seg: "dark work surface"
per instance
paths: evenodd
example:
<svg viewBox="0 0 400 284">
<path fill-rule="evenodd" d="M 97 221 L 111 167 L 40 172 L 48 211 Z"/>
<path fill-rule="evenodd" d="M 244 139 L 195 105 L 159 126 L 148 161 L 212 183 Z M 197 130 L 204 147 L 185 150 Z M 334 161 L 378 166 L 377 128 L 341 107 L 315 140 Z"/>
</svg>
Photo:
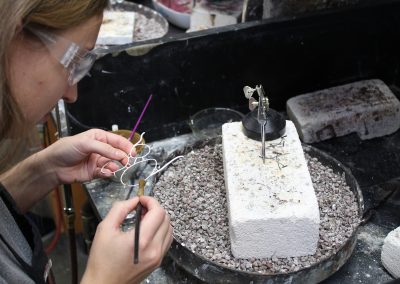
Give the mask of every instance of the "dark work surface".
<svg viewBox="0 0 400 284">
<path fill-rule="evenodd" d="M 367 222 L 360 230 L 356 249 L 346 265 L 325 282 L 328 283 L 355 283 L 354 279 L 359 283 L 384 283 L 392 279 L 381 264 L 380 256 L 383 240 L 390 231 L 400 226 L 400 177 L 399 173 L 400 167 L 400 130 L 391 135 L 364 141 L 360 140 L 355 134 L 337 138 L 314 144 L 318 148 L 327 152 L 351 169 L 359 184 L 363 193 L 365 205 L 365 217 L 369 218 Z"/>
<path fill-rule="evenodd" d="M 68 106 L 68 110 L 81 124 L 71 122 L 71 133 L 78 133 L 85 129 L 84 125 L 110 129 L 112 124 L 117 124 L 122 128 L 131 129 L 139 115 L 149 95 L 153 93 L 153 99 L 139 127 L 139 131 L 146 130 L 147 141 L 153 141 L 191 131 L 186 122 L 193 113 L 208 107 L 228 107 L 247 112 L 247 102 L 242 91 L 244 85 L 262 84 L 270 100 L 271 107 L 279 111 L 284 110 L 287 99 L 303 93 L 367 78 L 379 78 L 389 85 L 398 85 L 400 38 L 400 1 L 375 6 L 322 13 L 307 17 L 253 22 L 187 34 L 181 34 L 145 42 L 156 46 L 144 48 L 143 43 L 130 45 L 130 54 L 148 51 L 144 55 L 132 56 L 125 52 L 105 56 L 96 62 L 91 72 L 91 77 L 86 77 L 78 86 L 80 97 L 75 104 Z"/>
<path fill-rule="evenodd" d="M 400 179 L 399 175 L 400 139 L 400 130 L 394 134 L 389 136 L 362 141 L 355 135 L 350 135 L 313 144 L 318 148 L 327 152 L 340 161 L 351 170 L 360 185 L 364 198 L 366 224 L 360 227 L 357 244 L 352 256 L 344 266 L 335 274 L 323 283 L 386 283 L 393 279 L 382 266 L 380 257 L 383 241 L 387 234 L 392 230 L 400 226 Z"/>
</svg>

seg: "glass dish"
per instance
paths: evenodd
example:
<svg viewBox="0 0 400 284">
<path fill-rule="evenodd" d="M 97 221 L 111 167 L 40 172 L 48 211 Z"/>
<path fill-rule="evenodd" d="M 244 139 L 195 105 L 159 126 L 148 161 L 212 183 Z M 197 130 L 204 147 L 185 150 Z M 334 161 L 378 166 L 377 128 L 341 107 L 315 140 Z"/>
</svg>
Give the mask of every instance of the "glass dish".
<svg viewBox="0 0 400 284">
<path fill-rule="evenodd" d="M 222 134 L 222 124 L 232 122 L 241 121 L 244 116 L 243 114 L 235 110 L 227 108 L 208 108 L 202 110 L 191 116 L 189 121 L 189 125 L 194 135 L 200 138 L 212 138 Z"/>
</svg>

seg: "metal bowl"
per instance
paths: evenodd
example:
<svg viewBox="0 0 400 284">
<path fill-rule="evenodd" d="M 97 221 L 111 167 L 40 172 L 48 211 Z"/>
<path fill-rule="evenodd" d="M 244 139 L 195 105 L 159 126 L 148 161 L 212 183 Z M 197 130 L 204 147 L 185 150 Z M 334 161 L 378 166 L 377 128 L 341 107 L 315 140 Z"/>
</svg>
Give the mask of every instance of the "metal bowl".
<svg viewBox="0 0 400 284">
<path fill-rule="evenodd" d="M 264 274 L 233 269 L 215 262 L 203 256 L 192 251 L 175 238 L 168 254 L 182 268 L 199 279 L 208 283 L 291 283 L 317 283 L 322 281 L 332 275 L 344 265 L 351 255 L 355 247 L 357 239 L 357 234 L 359 227 L 358 225 L 351 235 L 342 245 L 336 253 L 310 266 L 294 272 L 286 273 L 276 273 Z M 346 182 L 355 196 L 358 206 L 360 219 L 363 214 L 364 208 L 364 203 L 362 193 L 356 180 L 349 169 L 331 156 L 311 146 L 303 144 L 303 150 L 313 158 L 317 158 L 320 163 L 332 169 L 335 173 L 344 174 Z M 188 146 L 184 149 L 171 154 L 167 161 L 178 155 L 184 155 L 196 149 L 202 148 L 206 145 L 211 145 L 221 142 L 220 137 L 203 140 Z"/>
<path fill-rule="evenodd" d="M 168 21 L 159 13 L 156 11 L 143 5 L 125 1 L 121 3 L 117 3 L 111 4 L 111 10 L 120 11 L 130 11 L 136 13 L 135 22 L 135 30 L 133 38 L 133 42 L 139 41 L 148 40 L 162 37 L 167 34 L 169 27 Z"/>
</svg>

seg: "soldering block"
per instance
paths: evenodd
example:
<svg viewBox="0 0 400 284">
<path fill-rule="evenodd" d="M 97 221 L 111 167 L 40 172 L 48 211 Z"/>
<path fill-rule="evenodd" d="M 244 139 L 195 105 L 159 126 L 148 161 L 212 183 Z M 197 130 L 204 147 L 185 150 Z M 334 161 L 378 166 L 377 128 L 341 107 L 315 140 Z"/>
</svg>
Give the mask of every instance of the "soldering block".
<svg viewBox="0 0 400 284">
<path fill-rule="evenodd" d="M 261 156 L 261 142 L 251 139 L 244 135 L 241 122 L 225 123 L 222 128 L 224 176 L 227 194 L 230 237 L 232 254 L 237 258 L 246 258 L 289 257 L 311 255 L 316 252 L 319 235 L 319 207 L 301 144 L 294 125 L 291 121 L 286 121 L 286 134 L 281 138 L 271 141 L 266 141 L 266 158 L 264 164 Z"/>
<path fill-rule="evenodd" d="M 396 278 L 400 278 L 400 227 L 390 232 L 386 237 L 383 244 L 381 255 L 382 264 L 391 275 Z"/>
<path fill-rule="evenodd" d="M 111 45 L 128 44 L 132 42 L 134 33 L 135 17 L 135 12 L 121 11 L 105 11 L 104 13 L 102 25 L 101 25 L 98 38 L 96 44 L 101 45 Z"/>
<path fill-rule="evenodd" d="M 287 112 L 289 117 L 295 124 L 301 140 L 306 143 L 312 143 L 321 141 L 335 137 L 343 136 L 352 133 L 357 133 L 362 140 L 388 135 L 393 133 L 399 129 L 400 125 L 400 102 L 391 91 L 385 83 L 377 79 L 372 80 L 366 80 L 335 87 L 297 96 L 292 98 L 287 101 Z"/>
</svg>

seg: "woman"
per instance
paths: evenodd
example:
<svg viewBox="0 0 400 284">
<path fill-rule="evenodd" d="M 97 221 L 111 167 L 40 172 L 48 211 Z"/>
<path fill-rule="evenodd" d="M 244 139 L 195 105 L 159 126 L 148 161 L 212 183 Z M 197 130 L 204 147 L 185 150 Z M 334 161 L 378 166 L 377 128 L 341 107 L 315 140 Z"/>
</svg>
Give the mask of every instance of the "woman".
<svg viewBox="0 0 400 284">
<path fill-rule="evenodd" d="M 96 56 L 91 50 L 94 46 L 102 19 L 102 13 L 109 0 L 2 0 L 0 4 L 0 142 L 2 146 L 7 141 L 13 141 L 12 145 L 0 157 L 0 169 L 6 169 L 13 155 L 20 150 L 18 141 L 22 139 L 34 125 L 43 120 L 60 98 L 72 104 L 77 98 L 77 82 L 88 72 Z M 0 282 L 13 283 L 45 283 L 50 265 L 44 253 L 36 230 L 22 214 L 59 184 L 86 181 L 96 177 L 108 177 L 117 166 L 110 164 L 107 171 L 101 171 L 101 167 L 110 160 L 118 160 L 123 162 L 132 145 L 128 140 L 117 135 L 99 130 L 91 130 L 75 136 L 64 138 L 45 149 L 29 157 L 10 169 L 1 172 L 0 181 Z M 92 246 L 82 283 L 136 283 L 143 279 L 160 264 L 172 241 L 172 231 L 167 214 L 153 198 L 141 197 L 116 204 L 98 227 Z M 120 232 L 120 225 L 128 213 L 134 210 L 139 201 L 148 210 L 141 221 L 140 258 L 139 264 L 133 264 L 133 240 L 134 232 Z"/>
</svg>

